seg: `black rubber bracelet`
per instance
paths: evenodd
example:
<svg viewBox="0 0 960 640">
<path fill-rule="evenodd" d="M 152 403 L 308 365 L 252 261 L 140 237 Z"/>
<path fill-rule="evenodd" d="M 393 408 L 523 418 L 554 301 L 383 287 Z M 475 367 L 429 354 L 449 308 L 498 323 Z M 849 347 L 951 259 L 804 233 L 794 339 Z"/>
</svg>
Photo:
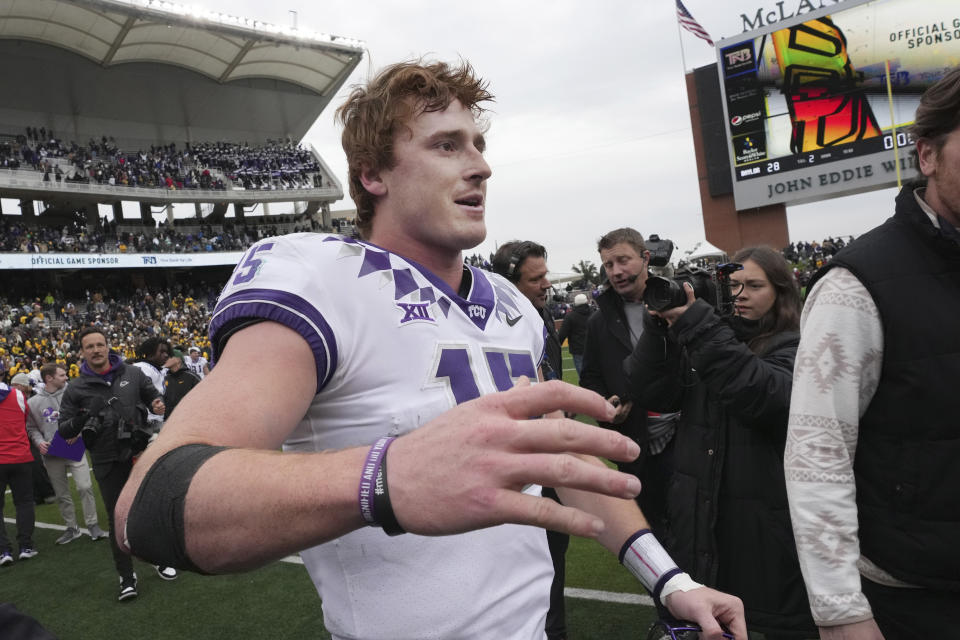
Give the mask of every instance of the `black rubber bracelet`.
<svg viewBox="0 0 960 640">
<path fill-rule="evenodd" d="M 385 450 L 379 464 L 374 486 L 374 512 L 377 524 L 382 527 L 383 531 L 390 536 L 395 536 L 406 533 L 397 520 L 390 501 L 387 479 L 387 451 Z"/>
</svg>

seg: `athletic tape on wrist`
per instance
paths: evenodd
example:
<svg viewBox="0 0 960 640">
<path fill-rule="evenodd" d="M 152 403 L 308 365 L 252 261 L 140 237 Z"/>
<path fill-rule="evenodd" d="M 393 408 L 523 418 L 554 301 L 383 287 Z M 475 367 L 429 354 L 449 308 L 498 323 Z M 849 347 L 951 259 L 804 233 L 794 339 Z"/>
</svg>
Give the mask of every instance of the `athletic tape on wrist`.
<svg viewBox="0 0 960 640">
<path fill-rule="evenodd" d="M 364 464 L 359 487 L 359 505 L 362 518 L 369 526 L 377 526 L 377 521 L 374 498 L 374 486 L 387 450 L 394 437 L 382 437 L 375 442 L 369 451 Z"/>
<path fill-rule="evenodd" d="M 680 572 L 665 580 L 662 585 L 659 593 L 657 597 L 661 602 L 666 600 L 668 596 L 677 591 L 687 592 L 705 586 L 696 582 L 686 573 Z"/>
<path fill-rule="evenodd" d="M 673 581 L 668 595 L 679 589 L 688 590 L 684 588 L 687 584 L 683 579 L 675 580 L 681 576 L 688 576 L 682 572 L 649 529 L 642 529 L 633 534 L 622 546 L 619 556 L 620 561 L 643 585 L 652 595 L 657 604 L 661 604 L 661 594 L 666 584 Z"/>
</svg>

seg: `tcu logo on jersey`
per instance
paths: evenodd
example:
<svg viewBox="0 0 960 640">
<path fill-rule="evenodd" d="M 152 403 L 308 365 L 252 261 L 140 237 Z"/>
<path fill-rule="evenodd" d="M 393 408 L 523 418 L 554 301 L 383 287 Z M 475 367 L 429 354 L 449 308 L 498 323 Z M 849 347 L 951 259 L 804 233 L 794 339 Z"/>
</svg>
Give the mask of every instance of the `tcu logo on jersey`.
<svg viewBox="0 0 960 640">
<path fill-rule="evenodd" d="M 421 321 L 435 323 L 435 320 L 430 316 L 428 308 L 431 304 L 427 302 L 421 303 L 406 303 L 398 302 L 397 305 L 404 313 L 400 321 L 400 326 L 410 322 Z"/>
<path fill-rule="evenodd" d="M 478 317 L 485 320 L 486 314 L 486 308 L 480 305 L 470 305 L 468 308 L 468 313 L 470 318 Z"/>
</svg>

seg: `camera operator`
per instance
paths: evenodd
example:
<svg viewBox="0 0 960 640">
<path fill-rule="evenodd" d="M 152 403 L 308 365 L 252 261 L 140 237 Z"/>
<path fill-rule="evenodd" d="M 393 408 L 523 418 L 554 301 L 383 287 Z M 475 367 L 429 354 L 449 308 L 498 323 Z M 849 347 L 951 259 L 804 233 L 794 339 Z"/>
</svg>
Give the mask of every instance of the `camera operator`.
<svg viewBox="0 0 960 640">
<path fill-rule="evenodd" d="M 715 289 L 704 288 L 703 271 L 692 275 L 698 291 L 717 299 L 712 303 L 696 295 L 689 281 L 673 288 L 682 300 L 667 301 L 654 295 L 650 282 L 645 300 L 651 309 L 645 320 L 645 328 L 625 366 L 631 393 L 642 405 L 664 411 L 681 411 L 673 448 L 674 471 L 667 492 L 668 531 L 664 542 L 673 557 L 699 581 L 743 598 L 749 628 L 773 638 L 815 637 L 816 630 L 811 617 L 789 520 L 783 462 L 793 367 L 799 340 L 800 299 L 789 266 L 779 253 L 765 246 L 742 249 L 733 259 L 744 264 L 740 271 L 718 266 Z"/>
<path fill-rule="evenodd" d="M 134 457 L 146 447 L 150 435 L 146 418 L 146 405 L 156 414 L 162 415 L 165 409 L 162 398 L 151 382 L 138 368 L 126 365 L 118 354 L 110 351 L 105 334 L 98 327 L 87 327 L 79 333 L 80 346 L 84 361 L 80 369 L 81 374 L 68 385 L 61 401 L 58 430 L 65 439 L 81 436 L 90 454 L 92 465 L 108 514 L 112 552 L 121 583 L 119 601 L 135 597 L 137 583 L 131 558 L 117 547 L 114 519 L 114 510 L 117 499 L 131 471 Z"/>
</svg>

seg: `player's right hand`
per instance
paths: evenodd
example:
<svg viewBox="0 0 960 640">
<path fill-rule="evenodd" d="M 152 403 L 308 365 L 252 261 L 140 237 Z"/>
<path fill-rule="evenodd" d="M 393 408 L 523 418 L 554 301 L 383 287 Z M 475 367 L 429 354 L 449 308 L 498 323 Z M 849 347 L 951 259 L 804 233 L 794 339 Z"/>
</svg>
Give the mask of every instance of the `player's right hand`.
<svg viewBox="0 0 960 640">
<path fill-rule="evenodd" d="M 596 537 L 605 528 L 602 521 L 586 512 L 521 492 L 526 484 L 575 488 L 631 500 L 639 493 L 640 483 L 634 476 L 578 459 L 572 452 L 627 462 L 639 456 L 638 444 L 614 431 L 559 417 L 529 418 L 557 411 L 571 411 L 610 423 L 617 409 L 594 392 L 555 380 L 534 385 L 524 380 L 510 391 L 487 395 L 457 406 L 418 429 L 394 441 L 388 455 L 388 486 L 395 515 L 406 531 L 426 535 L 445 535 L 506 523 L 528 524 L 587 537 Z"/>
<path fill-rule="evenodd" d="M 748 638 L 743 605 L 741 600 L 735 596 L 706 587 L 701 587 L 688 591 L 677 591 L 667 596 L 664 603 L 672 615 L 680 619 L 691 620 L 697 623 L 702 630 L 701 637 L 705 640 L 723 640 L 723 625 L 739 640 Z"/>
</svg>

